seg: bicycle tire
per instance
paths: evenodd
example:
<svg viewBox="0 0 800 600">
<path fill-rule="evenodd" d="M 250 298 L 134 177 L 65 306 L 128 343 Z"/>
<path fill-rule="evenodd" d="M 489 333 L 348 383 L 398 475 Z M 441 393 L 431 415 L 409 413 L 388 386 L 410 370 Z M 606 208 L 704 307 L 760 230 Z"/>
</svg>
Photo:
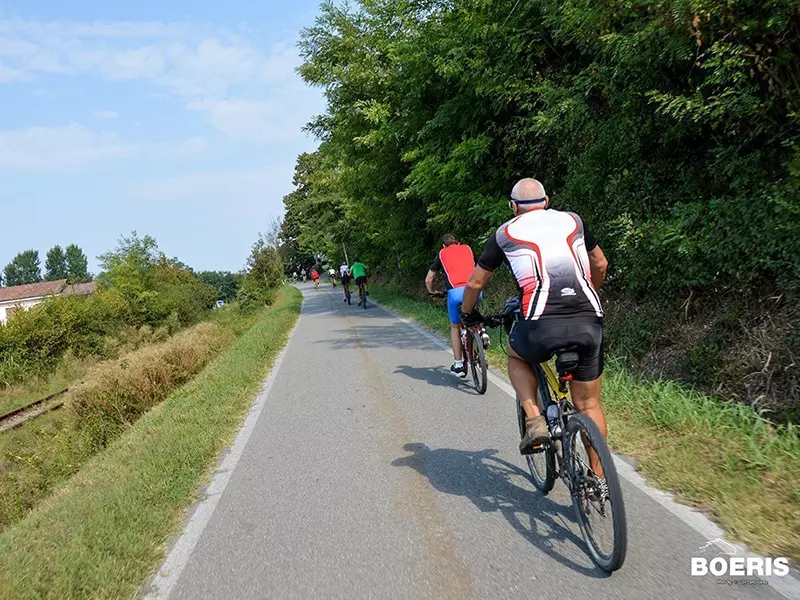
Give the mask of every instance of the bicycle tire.
<svg viewBox="0 0 800 600">
<path fill-rule="evenodd" d="M 555 452 L 552 443 L 548 443 L 539 451 L 532 454 L 528 454 L 524 455 L 526 460 L 533 484 L 543 495 L 547 495 L 554 487 L 556 475 L 555 468 Z M 525 423 L 526 416 L 523 407 L 516 396 L 516 402 L 520 440 L 524 437 L 526 428 Z"/>
<path fill-rule="evenodd" d="M 572 499 L 578 522 L 592 560 L 603 570 L 610 573 L 619 569 L 624 563 L 627 551 L 627 523 L 621 487 L 612 456 L 605 439 L 594 421 L 584 414 L 576 414 L 571 416 L 566 425 L 566 435 L 565 460 L 573 488 Z M 573 443 L 583 444 L 583 440 L 577 439 L 581 434 L 586 437 L 597 454 L 605 476 L 611 510 L 613 541 L 607 554 L 600 549 L 593 529 L 586 513 L 587 502 L 581 498 L 581 482 L 573 464 Z"/>
<path fill-rule="evenodd" d="M 367 301 L 366 290 L 363 284 L 361 284 L 360 286 L 359 284 L 360 295 L 362 304 L 362 308 L 365 309 L 367 308 Z"/>
<path fill-rule="evenodd" d="M 488 381 L 487 368 L 487 364 L 483 344 L 479 334 L 473 331 L 468 339 L 469 353 L 472 365 L 472 371 L 473 381 L 476 391 L 481 395 L 486 393 Z"/>
</svg>

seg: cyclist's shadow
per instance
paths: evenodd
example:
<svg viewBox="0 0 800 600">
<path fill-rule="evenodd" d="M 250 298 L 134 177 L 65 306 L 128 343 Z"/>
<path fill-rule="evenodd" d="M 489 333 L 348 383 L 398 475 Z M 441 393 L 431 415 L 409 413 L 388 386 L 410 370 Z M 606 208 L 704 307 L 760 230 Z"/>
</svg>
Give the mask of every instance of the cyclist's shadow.
<svg viewBox="0 0 800 600">
<path fill-rule="evenodd" d="M 597 567 L 582 565 L 559 552 L 553 541 L 566 541 L 577 546 L 580 552 L 586 552 L 583 539 L 568 528 L 563 522 L 574 519 L 572 505 L 565 507 L 552 501 L 535 491 L 532 485 L 528 489 L 517 486 L 512 480 L 512 476 L 529 479 L 529 475 L 518 467 L 495 456 L 498 450 L 466 451 L 442 448 L 433 450 L 423 443 L 405 444 L 404 449 L 414 454 L 392 461 L 393 466 L 410 467 L 426 477 L 434 488 L 443 493 L 467 497 L 481 512 L 499 511 L 514 529 L 535 546 L 562 564 L 587 576 L 605 579 L 608 575 Z M 548 529 L 549 533 L 540 533 L 541 529 Z"/>
</svg>

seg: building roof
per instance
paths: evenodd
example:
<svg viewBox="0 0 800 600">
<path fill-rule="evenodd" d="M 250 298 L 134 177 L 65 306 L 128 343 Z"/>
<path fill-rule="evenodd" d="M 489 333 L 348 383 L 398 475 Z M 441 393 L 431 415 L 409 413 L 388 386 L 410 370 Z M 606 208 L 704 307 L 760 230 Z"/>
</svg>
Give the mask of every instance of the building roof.
<svg viewBox="0 0 800 600">
<path fill-rule="evenodd" d="M 66 278 L 61 280 L 49 281 L 10 287 L 0 288 L 0 302 L 16 301 L 50 295 L 88 295 L 94 292 L 96 288 L 96 282 L 68 285 Z"/>
</svg>

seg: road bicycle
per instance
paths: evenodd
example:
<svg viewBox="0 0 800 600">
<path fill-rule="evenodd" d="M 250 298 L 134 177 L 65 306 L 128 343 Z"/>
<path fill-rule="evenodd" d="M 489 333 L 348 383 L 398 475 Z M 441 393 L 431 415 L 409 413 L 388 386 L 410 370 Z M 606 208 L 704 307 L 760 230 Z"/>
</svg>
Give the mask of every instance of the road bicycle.
<svg viewBox="0 0 800 600">
<path fill-rule="evenodd" d="M 351 284 L 349 283 L 343 283 L 344 291 L 347 303 L 349 306 L 351 303 Z"/>
<path fill-rule="evenodd" d="M 577 412 L 570 400 L 568 386 L 579 363 L 579 357 L 574 347 L 564 347 L 555 352 L 555 367 L 548 363 L 534 365 L 539 387 L 537 402 L 541 414 L 546 416 L 550 440 L 525 456 L 534 486 L 545 495 L 552 490 L 557 476 L 562 480 L 570 492 L 579 527 L 592 559 L 603 571 L 612 572 L 623 566 L 627 550 L 627 523 L 621 487 L 612 456 L 605 439 L 594 421 L 586 415 Z M 500 313 L 485 318 L 486 327 L 503 327 L 507 335 L 520 316 L 520 303 L 518 297 L 507 300 Z M 516 402 L 519 432 L 522 438 L 525 433 L 525 413 L 517 397 Z M 592 470 L 590 457 L 594 452 L 602 475 Z"/>
<path fill-rule="evenodd" d="M 365 310 L 367 307 L 367 292 L 366 287 L 363 281 L 357 284 L 360 298 L 361 305 Z"/>
</svg>

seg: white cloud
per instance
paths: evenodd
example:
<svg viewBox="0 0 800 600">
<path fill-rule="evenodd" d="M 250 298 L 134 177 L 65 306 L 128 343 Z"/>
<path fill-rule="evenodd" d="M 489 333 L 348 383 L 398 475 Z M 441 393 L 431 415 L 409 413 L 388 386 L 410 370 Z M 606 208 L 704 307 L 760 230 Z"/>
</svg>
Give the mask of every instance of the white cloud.
<svg viewBox="0 0 800 600">
<path fill-rule="evenodd" d="M 190 104 L 191 108 L 205 113 L 213 126 L 230 137 L 264 143 L 287 141 L 295 139 L 308 119 L 308 114 L 299 106 L 287 98 L 275 98 L 270 100 L 247 100 L 241 99 L 219 100 L 208 100 Z"/>
<path fill-rule="evenodd" d="M 96 118 L 110 120 L 119 118 L 119 113 L 115 111 L 109 110 L 99 110 L 93 113 Z"/>
<path fill-rule="evenodd" d="M 18 130 L 0 131 L 0 171 L 5 169 L 38 172 L 73 172 L 107 160 L 133 156 L 137 151 L 136 147 L 122 141 L 117 134 L 106 132 L 94 132 L 82 125 L 74 123 L 67 126 L 54 128 L 36 127 Z"/>
<path fill-rule="evenodd" d="M 292 162 L 284 164 L 274 164 L 261 170 L 243 171 L 193 172 L 162 179 L 140 182 L 128 188 L 128 193 L 134 198 L 161 201 L 213 202 L 229 206 L 250 207 L 258 213 L 270 197 L 274 203 L 273 212 L 278 215 L 282 210 L 280 200 L 292 188 L 291 175 L 293 168 Z"/>
<path fill-rule="evenodd" d="M 105 131 L 96 132 L 76 122 L 64 127 L 36 127 L 24 129 L 0 131 L 0 171 L 9 170 L 43 173 L 68 173 L 85 171 L 112 160 L 136 158 L 161 162 L 194 158 L 202 155 L 209 146 L 203 137 L 192 137 L 178 143 L 145 141 L 136 143 L 125 142 L 117 133 Z"/>
</svg>

